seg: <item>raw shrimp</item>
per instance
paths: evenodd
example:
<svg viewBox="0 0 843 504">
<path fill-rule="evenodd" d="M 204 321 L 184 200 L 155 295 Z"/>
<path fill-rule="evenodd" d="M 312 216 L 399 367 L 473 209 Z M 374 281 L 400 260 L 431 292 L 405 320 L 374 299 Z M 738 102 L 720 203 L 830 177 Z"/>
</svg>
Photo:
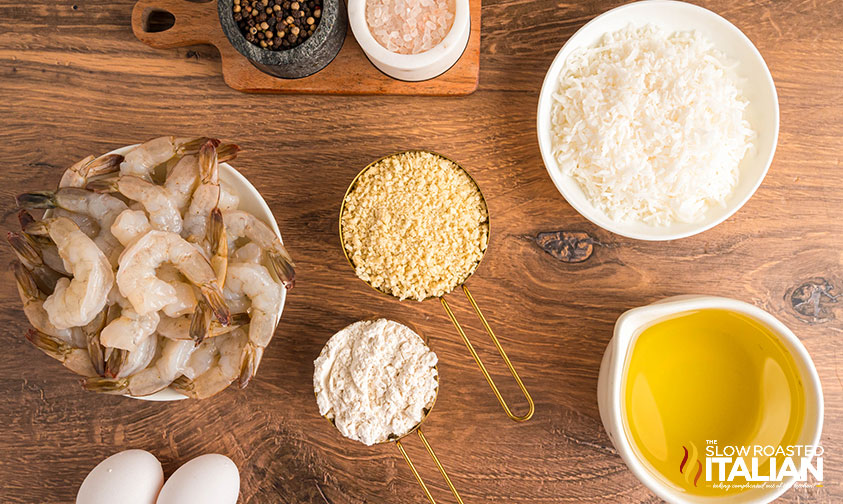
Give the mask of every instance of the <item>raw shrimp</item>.
<svg viewBox="0 0 843 504">
<path fill-rule="evenodd" d="M 184 278 L 176 268 L 169 264 L 165 264 L 158 268 L 158 278 L 170 284 L 175 290 L 175 300 L 162 308 L 162 312 L 169 317 L 177 317 L 194 312 L 197 305 L 197 300 L 195 294 L 195 290 L 191 284 L 184 282 Z"/>
<path fill-rule="evenodd" d="M 224 221 L 229 244 L 233 245 L 238 239 L 245 237 L 254 242 L 265 251 L 274 270 L 286 288 L 293 288 L 295 281 L 295 266 L 289 254 L 274 231 L 264 223 L 248 212 L 238 210 L 223 212 Z"/>
<path fill-rule="evenodd" d="M 125 203 L 116 197 L 106 194 L 99 194 L 89 190 L 74 188 L 63 188 L 53 192 L 49 191 L 26 193 L 17 197 L 18 205 L 24 208 L 60 208 L 73 213 L 89 217 L 97 226 L 97 233 L 92 238 L 98 247 L 102 250 L 113 266 L 117 265 L 117 258 L 122 249 L 122 245 L 113 235 L 110 228 L 115 220 L 127 207 Z"/>
<path fill-rule="evenodd" d="M 238 208 L 240 201 L 240 199 L 238 195 L 228 189 L 224 183 L 221 183 L 220 188 L 220 196 L 218 206 L 222 211 L 234 210 Z"/>
<path fill-rule="evenodd" d="M 58 279 L 64 276 L 51 268 L 45 264 L 38 246 L 28 235 L 23 235 L 9 232 L 7 235 L 7 240 L 19 260 L 29 272 L 37 285 L 38 290 L 46 294 L 51 294 L 54 290 Z"/>
<path fill-rule="evenodd" d="M 201 375 L 211 368 L 215 363 L 217 359 L 217 338 L 204 340 L 200 345 L 196 346 L 195 350 L 188 361 L 183 372 L 184 376 L 191 380 Z"/>
<path fill-rule="evenodd" d="M 190 242 L 201 242 L 207 235 L 208 223 L 213 209 L 217 207 L 220 195 L 218 158 L 215 143 L 208 141 L 201 147 L 199 154 L 199 169 L 200 181 L 198 186 L 193 193 L 188 210 L 185 216 L 184 225 L 184 235 Z"/>
<path fill-rule="evenodd" d="M 154 333 L 160 320 L 158 312 L 154 311 L 140 315 L 130 307 L 124 307 L 119 317 L 108 323 L 102 330 L 100 337 L 100 342 L 107 347 L 132 351 L 136 350 L 139 344 Z"/>
<path fill-rule="evenodd" d="M 148 214 L 150 223 L 153 229 L 177 233 L 181 232 L 183 225 L 181 214 L 166 188 L 143 179 L 137 177 L 124 175 L 116 178 L 102 179 L 91 184 L 88 187 L 98 191 L 116 191 L 128 198 L 140 203 Z"/>
<path fill-rule="evenodd" d="M 195 138 L 177 138 L 173 136 L 163 136 L 148 141 L 135 147 L 125 155 L 125 159 L 120 165 L 120 174 L 125 175 L 132 175 L 150 181 L 152 180 L 152 173 L 157 166 L 166 162 L 173 158 L 196 153 L 207 139 L 203 137 Z"/>
<path fill-rule="evenodd" d="M 71 345 L 80 346 L 81 340 L 75 328 L 57 328 L 50 322 L 49 317 L 43 306 L 45 295 L 39 290 L 36 282 L 31 272 L 20 263 L 15 262 L 13 268 L 19 295 L 22 302 L 25 315 L 32 326 L 37 330 Z"/>
<path fill-rule="evenodd" d="M 115 237 L 124 247 L 128 247 L 137 239 L 142 236 L 151 229 L 148 218 L 143 210 L 136 210 L 126 209 L 118 215 L 111 227 L 111 232 Z"/>
<path fill-rule="evenodd" d="M 179 211 L 183 213 L 187 208 L 193 193 L 197 186 L 199 175 L 199 166 L 197 156 L 185 156 L 176 164 L 171 172 L 166 179 L 164 185 Z"/>
<path fill-rule="evenodd" d="M 161 355 L 156 361 L 145 368 L 127 377 L 116 379 L 94 377 L 86 380 L 84 384 L 86 389 L 102 393 L 117 394 L 128 394 L 136 397 L 149 395 L 164 389 L 170 385 L 174 379 L 180 375 L 195 348 L 193 341 L 183 341 L 167 340 L 163 345 Z"/>
<path fill-rule="evenodd" d="M 31 330 L 27 332 L 26 337 L 30 342 L 49 356 L 59 361 L 68 369 L 77 374 L 87 377 L 97 376 L 97 373 L 93 366 L 87 349 L 83 348 L 76 348 L 57 338 L 36 330 Z"/>
<path fill-rule="evenodd" d="M 56 271 L 64 276 L 70 276 L 71 274 L 66 268 L 63 260 L 59 254 L 58 249 L 51 239 L 48 245 L 41 244 L 39 247 L 44 264 Z"/>
<path fill-rule="evenodd" d="M 157 331 L 160 335 L 170 339 L 179 340 L 197 340 L 199 337 L 190 334 L 192 316 L 186 315 L 178 317 L 162 317 L 157 329 Z M 222 326 L 217 320 L 211 320 L 205 337 L 212 338 L 230 332 L 239 327 L 249 323 L 249 319 L 247 313 L 232 314 L 229 326 Z"/>
<path fill-rule="evenodd" d="M 236 250 L 232 258 L 233 261 L 259 264 L 262 260 L 263 251 L 258 245 L 253 242 L 248 242 Z"/>
<path fill-rule="evenodd" d="M 102 175 L 113 173 L 119 170 L 120 163 L 124 160 L 123 156 L 116 154 L 108 154 L 95 158 L 91 156 L 86 157 L 67 169 L 64 173 L 59 184 L 59 188 L 68 187 L 83 188 L 91 178 Z"/>
<path fill-rule="evenodd" d="M 114 274 L 106 257 L 93 241 L 89 238 L 71 221 L 65 218 L 49 218 L 32 224 L 27 227 L 26 232 L 39 235 L 48 234 L 56 244 L 59 252 L 67 268 L 73 275 L 72 279 L 62 278 L 58 280 L 55 290 L 44 302 L 43 306 L 54 326 L 61 329 L 87 325 L 105 306 L 108 294 L 114 282 Z"/>
<path fill-rule="evenodd" d="M 214 339 L 219 356 L 217 361 L 211 365 L 209 369 L 193 379 L 183 376 L 176 379 L 171 386 L 176 390 L 191 398 L 202 399 L 210 397 L 225 389 L 237 379 L 243 365 L 243 350 L 247 342 L 247 336 L 242 328 Z"/>
<path fill-rule="evenodd" d="M 52 215 L 54 217 L 66 217 L 73 221 L 86 235 L 92 239 L 96 237 L 100 230 L 99 225 L 89 216 L 60 208 L 54 208 Z"/>
<path fill-rule="evenodd" d="M 248 242 L 235 251 L 232 261 L 237 262 L 258 264 L 262 263 L 263 252 L 261 248 L 253 242 Z M 234 292 L 229 289 L 224 289 L 224 296 L 232 314 L 239 314 L 247 312 L 251 304 L 247 296 L 241 292 Z"/>
<path fill-rule="evenodd" d="M 257 371 L 264 349 L 271 339 L 275 331 L 283 297 L 283 290 L 272 278 L 268 270 L 261 265 L 250 263 L 233 263 L 229 265 L 226 283 L 226 289 L 236 293 L 241 293 L 248 297 L 251 302 L 249 313 L 250 320 L 249 329 L 249 341 L 244 350 L 244 357 L 243 370 L 240 376 L 240 387 L 245 387 Z"/>
<path fill-rule="evenodd" d="M 219 208 L 214 208 L 211 212 L 207 241 L 209 242 L 211 255 L 210 263 L 216 274 L 217 280 L 220 287 L 224 287 L 228 261 L 228 246 L 225 227 L 223 217 Z"/>
<path fill-rule="evenodd" d="M 152 230 L 137 240 L 124 251 L 120 258 L 120 267 L 117 274 L 117 283 L 121 293 L 130 300 L 135 310 L 140 314 L 144 314 L 162 309 L 166 305 L 178 301 L 176 290 L 171 284 L 156 277 L 156 268 L 167 263 L 172 264 L 194 285 L 199 288 L 203 298 L 208 303 L 217 319 L 224 325 L 228 324 L 230 315 L 217 282 L 215 274 L 209 263 L 199 251 L 177 234 Z"/>
<path fill-rule="evenodd" d="M 45 265 L 51 268 L 62 275 L 69 276 L 69 272 L 65 269 L 63 261 L 59 255 L 55 243 L 48 237 L 31 235 L 24 232 L 24 234 L 36 247 L 39 251 Z M 37 221 L 26 209 L 21 209 L 18 215 L 22 232 L 29 225 Z"/>
<path fill-rule="evenodd" d="M 114 350 L 113 355 L 120 356 L 107 364 L 108 370 L 108 376 L 115 378 L 122 378 L 127 377 L 145 368 L 152 362 L 156 355 L 158 348 L 158 338 L 157 334 L 152 334 L 141 341 L 135 350 L 131 351 L 119 349 Z"/>
<path fill-rule="evenodd" d="M 179 160 L 168 174 L 163 186 L 168 190 L 180 211 L 184 213 L 187 209 L 194 191 L 197 187 L 200 173 L 199 160 L 196 156 L 188 155 Z M 240 147 L 233 144 L 222 144 L 216 150 L 219 163 L 235 158 Z M 225 189 L 221 186 L 220 204 L 222 209 L 233 209 L 239 205 L 239 198 Z M 212 161 L 212 157 L 206 156 L 205 161 Z"/>
<path fill-rule="evenodd" d="M 224 298 L 232 314 L 247 313 L 250 306 L 249 298 L 241 293 L 236 293 L 226 289 L 224 292 Z"/>
</svg>

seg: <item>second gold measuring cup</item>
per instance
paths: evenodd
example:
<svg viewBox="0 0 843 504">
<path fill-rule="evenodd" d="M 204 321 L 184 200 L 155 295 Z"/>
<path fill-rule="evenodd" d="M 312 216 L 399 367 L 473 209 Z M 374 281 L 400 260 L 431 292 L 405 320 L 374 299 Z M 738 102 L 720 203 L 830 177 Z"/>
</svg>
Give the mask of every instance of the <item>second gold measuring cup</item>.
<svg viewBox="0 0 843 504">
<path fill-rule="evenodd" d="M 424 415 L 418 423 L 406 432 L 400 435 L 391 434 L 386 440 L 376 444 L 395 443 L 425 495 L 431 504 L 436 504 L 435 500 L 401 442 L 415 431 L 432 459 L 458 504 L 464 504 L 460 495 L 421 429 L 421 425 L 430 415 L 436 402 L 440 388 L 438 384 L 440 380 L 438 365 L 434 365 L 437 384 L 436 393 L 430 406 L 424 409 Z M 425 346 L 429 348 L 429 341 L 410 321 L 390 320 L 403 325 L 411 330 L 424 341 Z M 335 420 L 323 414 L 323 416 L 336 428 Z M 365 320 L 377 320 L 373 317 Z"/>
<path fill-rule="evenodd" d="M 477 364 L 497 399 L 510 419 L 519 422 L 527 421 L 533 416 L 535 408 L 533 400 L 474 298 L 464 282 L 461 287 L 465 295 L 484 327 L 501 356 L 505 364 L 528 403 L 528 411 L 522 415 L 515 415 L 502 396 L 498 388 L 455 315 L 444 295 L 438 298 L 457 331 Z M 344 256 L 356 272 L 356 267 L 346 249 L 343 234 L 343 216 L 346 209 L 346 203 L 349 196 L 362 176 L 373 166 L 383 160 L 408 152 L 425 152 L 449 161 L 466 174 L 476 187 L 488 217 L 488 207 L 480 189 L 473 177 L 459 164 L 447 157 L 437 153 L 428 151 L 405 151 L 383 157 L 371 163 L 358 173 L 349 186 L 346 192 L 340 209 L 339 222 L 339 237 Z M 384 294 L 395 297 L 391 294 L 375 287 L 371 283 L 366 282 L 370 287 Z M 489 233 L 491 233 L 491 227 L 489 221 Z M 474 267 L 475 272 L 480 261 Z"/>
</svg>

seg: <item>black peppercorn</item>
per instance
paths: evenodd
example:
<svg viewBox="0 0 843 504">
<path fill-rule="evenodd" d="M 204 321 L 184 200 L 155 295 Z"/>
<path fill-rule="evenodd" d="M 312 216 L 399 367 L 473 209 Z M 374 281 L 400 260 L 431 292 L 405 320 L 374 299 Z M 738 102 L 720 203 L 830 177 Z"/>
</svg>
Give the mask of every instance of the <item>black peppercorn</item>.
<svg viewBox="0 0 843 504">
<path fill-rule="evenodd" d="M 297 46 L 309 38 L 315 31 L 321 16 L 322 0 L 234 0 L 232 9 L 235 21 L 246 39 L 251 43 L 270 50 L 284 50 Z"/>
</svg>

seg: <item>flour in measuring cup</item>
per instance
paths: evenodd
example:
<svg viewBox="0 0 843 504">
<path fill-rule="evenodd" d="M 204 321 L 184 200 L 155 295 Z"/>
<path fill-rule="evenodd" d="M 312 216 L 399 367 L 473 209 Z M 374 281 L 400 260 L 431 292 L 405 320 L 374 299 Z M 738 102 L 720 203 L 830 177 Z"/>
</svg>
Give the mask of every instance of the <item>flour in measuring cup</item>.
<svg viewBox="0 0 843 504">
<path fill-rule="evenodd" d="M 315 361 L 314 386 L 320 414 L 332 420 L 343 435 L 369 446 L 405 435 L 424 419 L 427 409 L 431 408 L 437 394 L 438 384 L 436 364 L 437 356 L 425 344 L 419 335 L 403 324 L 385 319 L 358 321 L 339 331 L 327 342 L 320 355 Z"/>
</svg>

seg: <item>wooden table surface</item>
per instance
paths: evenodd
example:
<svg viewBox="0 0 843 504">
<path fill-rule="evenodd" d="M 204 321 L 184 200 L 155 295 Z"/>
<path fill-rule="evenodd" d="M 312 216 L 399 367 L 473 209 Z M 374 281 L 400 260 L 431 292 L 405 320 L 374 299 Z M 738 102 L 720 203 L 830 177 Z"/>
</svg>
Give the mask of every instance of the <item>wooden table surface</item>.
<svg viewBox="0 0 843 504">
<path fill-rule="evenodd" d="M 598 229 L 576 213 L 556 191 L 541 162 L 535 132 L 537 96 L 544 73 L 558 49 L 582 24 L 621 1 L 483 0 L 480 87 L 475 94 L 462 98 L 247 95 L 232 91 L 221 81 L 219 55 L 210 47 L 157 51 L 135 41 L 130 29 L 131 0 L 0 0 L 0 157 L 4 166 L 0 189 L 4 230 L 15 230 L 14 194 L 55 185 L 63 169 L 79 158 L 163 134 L 209 134 L 239 143 L 246 150 L 234 164 L 261 189 L 299 266 L 299 280 L 255 381 L 244 391 L 231 389 L 205 402 L 152 403 L 84 392 L 77 380 L 23 339 L 26 324 L 8 267 L 0 273 L 0 346 L 6 349 L 0 367 L 0 503 L 70 503 L 85 474 L 105 456 L 131 447 L 149 450 L 162 461 L 166 475 L 196 455 L 218 451 L 231 457 L 241 470 L 241 503 L 422 503 L 426 501 L 394 445 L 367 447 L 342 438 L 318 413 L 312 390 L 312 362 L 333 332 L 358 319 L 379 315 L 411 320 L 425 333 L 441 360 L 441 392 L 424 430 L 467 503 L 657 502 L 626 468 L 601 427 L 596 400 L 597 370 L 615 320 L 623 311 L 668 296 L 689 293 L 717 294 L 744 300 L 770 311 L 795 331 L 814 359 L 825 391 L 825 485 L 785 493 L 784 502 L 840 502 L 843 498 L 843 302 L 834 299 L 843 292 L 843 12 L 839 0 L 697 1 L 735 23 L 759 47 L 777 84 L 781 109 L 781 135 L 772 169 L 755 196 L 732 219 L 701 235 L 673 242 L 649 243 L 626 239 Z M 338 246 L 337 215 L 344 189 L 360 168 L 379 155 L 407 148 L 430 148 L 462 161 L 482 186 L 495 224 L 488 255 L 469 284 L 536 400 L 536 416 L 524 425 L 507 420 L 438 303 L 398 302 L 375 293 L 353 275 Z M 524 404 L 462 295 L 450 296 L 510 401 L 517 407 Z M 593 243 L 593 254 L 582 263 L 566 262 L 548 252 L 545 232 L 584 232 Z M 438 500 L 451 503 L 450 495 L 415 437 L 407 445 Z M 10 249 L 0 246 L 0 263 L 10 263 Z"/>
</svg>

